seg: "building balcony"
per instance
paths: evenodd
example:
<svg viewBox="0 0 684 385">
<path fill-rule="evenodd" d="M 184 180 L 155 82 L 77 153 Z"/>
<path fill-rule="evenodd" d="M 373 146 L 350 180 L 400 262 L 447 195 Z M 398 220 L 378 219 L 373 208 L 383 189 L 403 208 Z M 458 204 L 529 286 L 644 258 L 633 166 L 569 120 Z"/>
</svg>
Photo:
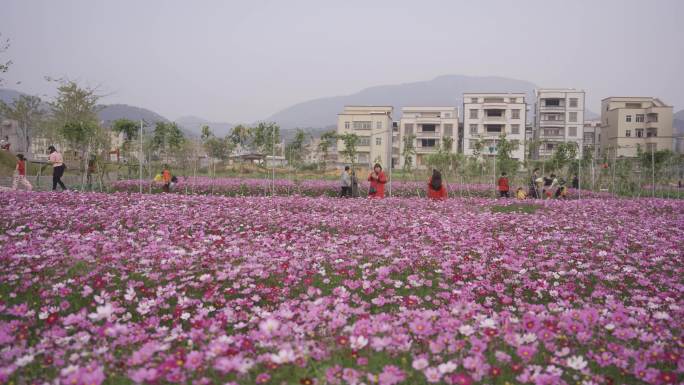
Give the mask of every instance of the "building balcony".
<svg viewBox="0 0 684 385">
<path fill-rule="evenodd" d="M 482 133 L 482 136 L 487 137 L 498 137 L 506 132 L 504 131 L 486 131 Z"/>
<path fill-rule="evenodd" d="M 555 135 L 554 134 L 548 135 L 540 134 L 539 139 L 545 141 L 563 141 L 565 140 L 565 136 L 561 134 Z"/>
<path fill-rule="evenodd" d="M 489 116 L 485 115 L 482 120 L 486 123 L 487 122 L 503 122 L 507 120 L 505 116 Z"/>
<path fill-rule="evenodd" d="M 434 153 L 438 152 L 439 148 L 438 146 L 426 147 L 417 146 L 415 149 L 416 153 Z"/>
<path fill-rule="evenodd" d="M 540 105 L 539 107 L 539 111 L 563 111 L 567 108 L 564 106 L 548 106 Z"/>
<path fill-rule="evenodd" d="M 420 139 L 421 138 L 439 138 L 441 137 L 441 133 L 440 132 L 426 131 L 420 131 L 416 132 L 416 137 Z"/>
<path fill-rule="evenodd" d="M 561 120 L 541 120 L 539 124 L 541 128 L 542 127 L 561 127 L 566 125 L 565 121 Z"/>
</svg>

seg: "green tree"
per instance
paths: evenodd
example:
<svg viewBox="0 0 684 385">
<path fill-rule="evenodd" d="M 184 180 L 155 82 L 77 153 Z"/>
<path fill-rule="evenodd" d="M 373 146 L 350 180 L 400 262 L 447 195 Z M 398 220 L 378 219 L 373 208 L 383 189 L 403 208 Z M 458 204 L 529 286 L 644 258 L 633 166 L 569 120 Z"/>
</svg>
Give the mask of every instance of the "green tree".
<svg viewBox="0 0 684 385">
<path fill-rule="evenodd" d="M 326 171 L 327 166 L 327 162 L 329 154 L 330 149 L 334 144 L 336 140 L 337 136 L 335 131 L 327 131 L 321 135 L 321 140 L 318 146 L 318 150 L 323 154 L 323 158 L 321 164 L 321 168 Z"/>
<path fill-rule="evenodd" d="M 550 171 L 557 170 L 559 171 L 576 159 L 578 147 L 576 142 L 564 142 L 558 144 L 554 149 L 554 151 L 551 157 L 545 164 L 545 168 Z"/>
<path fill-rule="evenodd" d="M 221 138 L 216 137 L 208 126 L 202 126 L 202 133 L 201 137 L 203 142 L 203 146 L 208 156 L 214 159 L 218 159 L 223 161 L 228 160 L 235 145 L 232 142 L 228 136 Z"/>
<path fill-rule="evenodd" d="M 168 163 L 170 153 L 175 150 L 179 150 L 182 146 L 185 140 L 184 134 L 183 133 L 176 123 L 156 122 L 152 135 L 151 146 L 152 150 L 156 153 L 159 158 L 163 158 Z"/>
<path fill-rule="evenodd" d="M 250 140 L 251 134 L 249 127 L 242 125 L 237 125 L 231 129 L 231 133 L 229 135 L 230 139 L 235 145 L 240 147 L 241 149 L 245 149 Z"/>
<path fill-rule="evenodd" d="M 285 157 L 290 165 L 295 169 L 295 171 L 300 169 L 303 164 L 307 149 L 305 143 L 306 139 L 306 135 L 304 131 L 300 129 L 297 129 L 294 139 L 286 145 L 285 150 Z"/>
<path fill-rule="evenodd" d="M 0 54 L 6 52 L 10 45 L 9 39 L 5 39 L 3 42 L 0 35 Z M 10 65 L 12 64 L 12 60 L 8 60 L 3 63 L 4 62 L 0 62 L 0 74 L 6 73 L 9 69 Z M 3 80 L 0 76 L 0 86 L 3 82 Z"/>
<path fill-rule="evenodd" d="M 414 142 L 416 137 L 414 134 L 410 134 L 403 137 L 403 141 L 402 152 L 401 154 L 404 159 L 403 168 L 404 173 L 404 177 L 411 172 L 413 164 L 413 160 L 416 153 L 415 148 Z"/>
<path fill-rule="evenodd" d="M 343 156 L 351 165 L 352 170 L 354 170 L 356 163 L 357 147 L 359 140 L 358 134 L 350 133 L 346 133 L 341 135 L 338 135 L 338 137 L 344 144 L 344 149 L 340 152 Z"/>
<path fill-rule="evenodd" d="M 112 131 L 118 133 L 123 134 L 124 140 L 121 147 L 121 151 L 126 159 L 128 160 L 130 166 L 130 160 L 131 150 L 132 144 L 138 135 L 140 125 L 139 123 L 128 119 L 119 119 L 114 121 L 112 125 Z M 129 170 L 130 173 L 130 167 Z"/>
<path fill-rule="evenodd" d="M 506 139 L 506 134 L 501 134 L 497 146 L 496 162 L 497 162 L 496 168 L 500 172 L 505 172 L 509 174 L 513 173 L 518 170 L 519 163 L 517 159 L 512 158 L 512 153 L 519 148 L 519 142 L 515 140 L 510 141 Z"/>
<path fill-rule="evenodd" d="M 44 113 L 41 108 L 41 101 L 39 97 L 22 95 L 10 104 L 0 101 L 0 115 L 8 119 L 16 120 L 18 123 L 18 135 L 22 141 L 24 151 L 28 152 L 30 147 L 30 140 L 35 130 L 44 117 Z"/>
<path fill-rule="evenodd" d="M 51 108 L 53 125 L 57 128 L 57 132 L 64 138 L 71 147 L 79 152 L 82 163 L 82 183 L 85 184 L 88 162 L 91 153 L 96 154 L 100 151 L 109 149 L 109 134 L 98 125 L 97 110 L 97 104 L 99 97 L 93 89 L 81 87 L 74 81 L 62 81 L 58 87 L 58 93 L 55 99 L 49 103 Z"/>
<path fill-rule="evenodd" d="M 275 151 L 275 147 L 280 141 L 280 137 L 279 126 L 273 122 L 261 122 L 251 128 L 251 135 L 254 148 L 260 153 L 265 156 L 272 155 Z"/>
</svg>

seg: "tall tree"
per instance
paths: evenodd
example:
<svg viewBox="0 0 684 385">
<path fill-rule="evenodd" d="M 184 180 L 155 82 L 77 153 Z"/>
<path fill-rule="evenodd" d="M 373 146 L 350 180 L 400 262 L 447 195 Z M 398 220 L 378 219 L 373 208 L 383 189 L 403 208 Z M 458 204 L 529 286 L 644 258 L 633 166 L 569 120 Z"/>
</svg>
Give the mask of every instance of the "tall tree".
<svg viewBox="0 0 684 385">
<path fill-rule="evenodd" d="M 496 156 L 497 168 L 500 172 L 505 172 L 509 174 L 516 171 L 518 167 L 518 161 L 512 157 L 512 153 L 519 148 L 519 142 L 515 140 L 510 141 L 506 139 L 506 135 L 502 134 L 499 138 L 497 145 L 497 152 Z"/>
<path fill-rule="evenodd" d="M 175 150 L 179 150 L 182 146 L 185 140 L 184 135 L 176 123 L 157 122 L 153 131 L 152 138 L 152 148 L 158 155 L 161 158 L 168 162 L 170 153 Z"/>
<path fill-rule="evenodd" d="M 408 173 L 410 173 L 413 165 L 414 156 L 416 155 L 414 141 L 416 137 L 414 134 L 410 134 L 403 137 L 402 157 L 404 158 L 403 169 L 405 178 Z"/>
<path fill-rule="evenodd" d="M 35 130 L 40 123 L 44 116 L 44 112 L 40 108 L 41 101 L 39 97 L 22 95 L 10 104 L 0 101 L 0 116 L 18 121 L 18 130 L 17 134 L 21 138 L 23 146 L 23 151 L 29 152 L 31 137 Z"/>
<path fill-rule="evenodd" d="M 274 154 L 275 147 L 280 141 L 280 137 L 279 126 L 273 122 L 261 122 L 251 128 L 251 134 L 254 147 L 257 151 L 266 156 Z"/>
<path fill-rule="evenodd" d="M 237 146 L 244 150 L 247 146 L 249 142 L 251 133 L 249 127 L 239 124 L 231 129 L 231 133 L 229 135 L 231 141 Z"/>
<path fill-rule="evenodd" d="M 84 185 L 87 172 L 88 162 L 91 153 L 96 153 L 101 150 L 108 149 L 109 135 L 99 126 L 96 107 L 99 97 L 93 89 L 81 87 L 75 81 L 64 81 L 58 86 L 56 98 L 50 104 L 54 125 L 61 136 L 68 142 L 71 147 L 79 152 L 82 163 L 82 176 Z"/>
<path fill-rule="evenodd" d="M 345 158 L 351 165 L 352 170 L 354 170 L 356 163 L 357 147 L 359 140 L 359 136 L 353 133 L 346 133 L 341 135 L 338 135 L 338 137 L 344 144 L 344 148 L 341 152 Z"/>
<path fill-rule="evenodd" d="M 228 159 L 234 147 L 234 145 L 229 137 L 221 138 L 216 137 L 208 126 L 204 126 L 202 129 L 202 133 L 201 137 L 203 142 L 203 146 L 208 156 L 214 159 L 218 159 L 224 161 Z"/>
<path fill-rule="evenodd" d="M 2 40 L 1 33 L 0 36 L 0 54 L 6 52 L 10 45 L 9 39 Z M 0 63 L 0 74 L 6 73 L 9 69 L 9 68 L 12 63 L 11 59 L 3 62 L 1 60 Z M 2 85 L 3 81 L 3 77 L 0 77 L 0 85 Z"/>
<path fill-rule="evenodd" d="M 333 146 L 336 140 L 337 136 L 335 131 L 327 131 L 321 135 L 321 140 L 318 145 L 318 150 L 323 154 L 323 158 L 321 164 L 321 168 L 326 171 L 327 166 L 327 162 L 330 150 Z"/>
<path fill-rule="evenodd" d="M 306 139 L 306 135 L 304 131 L 300 129 L 296 130 L 295 138 L 291 142 L 286 145 L 285 150 L 285 156 L 289 164 L 296 170 L 297 170 L 302 166 L 306 152 L 306 147 L 305 143 Z"/>
</svg>

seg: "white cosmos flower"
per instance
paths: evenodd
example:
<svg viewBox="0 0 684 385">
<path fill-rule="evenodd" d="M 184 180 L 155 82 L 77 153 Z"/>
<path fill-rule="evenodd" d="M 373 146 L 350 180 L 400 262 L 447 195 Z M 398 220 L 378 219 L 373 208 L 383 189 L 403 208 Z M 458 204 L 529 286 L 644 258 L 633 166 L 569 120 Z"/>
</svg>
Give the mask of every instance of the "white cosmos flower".
<svg viewBox="0 0 684 385">
<path fill-rule="evenodd" d="M 583 370 L 587 365 L 588 364 L 586 360 L 581 356 L 573 356 L 569 358 L 568 357 L 566 364 L 566 366 L 579 371 Z"/>
<path fill-rule="evenodd" d="M 102 306 L 97 306 L 96 311 L 95 313 L 91 313 L 88 317 L 92 320 L 95 321 L 99 321 L 107 319 L 109 319 L 113 313 L 114 309 L 111 304 L 108 303 Z"/>
<path fill-rule="evenodd" d="M 464 335 L 467 336 L 469 336 L 473 334 L 474 333 L 474 329 L 472 326 L 468 325 L 463 325 L 459 327 L 459 332 Z"/>
<path fill-rule="evenodd" d="M 363 336 L 354 336 L 350 337 L 350 345 L 352 349 L 357 350 L 364 348 L 368 343 L 369 342 L 367 338 Z"/>
</svg>

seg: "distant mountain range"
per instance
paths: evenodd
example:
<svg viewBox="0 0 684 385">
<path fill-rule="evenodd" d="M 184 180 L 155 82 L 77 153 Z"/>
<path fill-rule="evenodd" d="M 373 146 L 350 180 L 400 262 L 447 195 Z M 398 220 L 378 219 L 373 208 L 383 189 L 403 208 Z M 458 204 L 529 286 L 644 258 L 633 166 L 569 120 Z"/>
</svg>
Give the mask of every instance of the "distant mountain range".
<svg viewBox="0 0 684 385">
<path fill-rule="evenodd" d="M 527 102 L 531 113 L 533 109 L 535 84 L 527 81 L 498 77 L 481 77 L 457 75 L 444 75 L 431 80 L 399 84 L 371 87 L 349 95 L 319 98 L 297 104 L 271 115 L 267 120 L 277 122 L 282 128 L 309 127 L 314 127 L 318 128 L 336 124 L 336 117 L 343 109 L 344 105 L 390 105 L 394 107 L 393 119 L 401 118 L 401 108 L 407 106 L 463 106 L 462 94 L 468 92 L 510 92 L 525 93 Z M 588 120 L 598 118 L 597 114 L 587 110 L 584 118 Z"/>
</svg>

